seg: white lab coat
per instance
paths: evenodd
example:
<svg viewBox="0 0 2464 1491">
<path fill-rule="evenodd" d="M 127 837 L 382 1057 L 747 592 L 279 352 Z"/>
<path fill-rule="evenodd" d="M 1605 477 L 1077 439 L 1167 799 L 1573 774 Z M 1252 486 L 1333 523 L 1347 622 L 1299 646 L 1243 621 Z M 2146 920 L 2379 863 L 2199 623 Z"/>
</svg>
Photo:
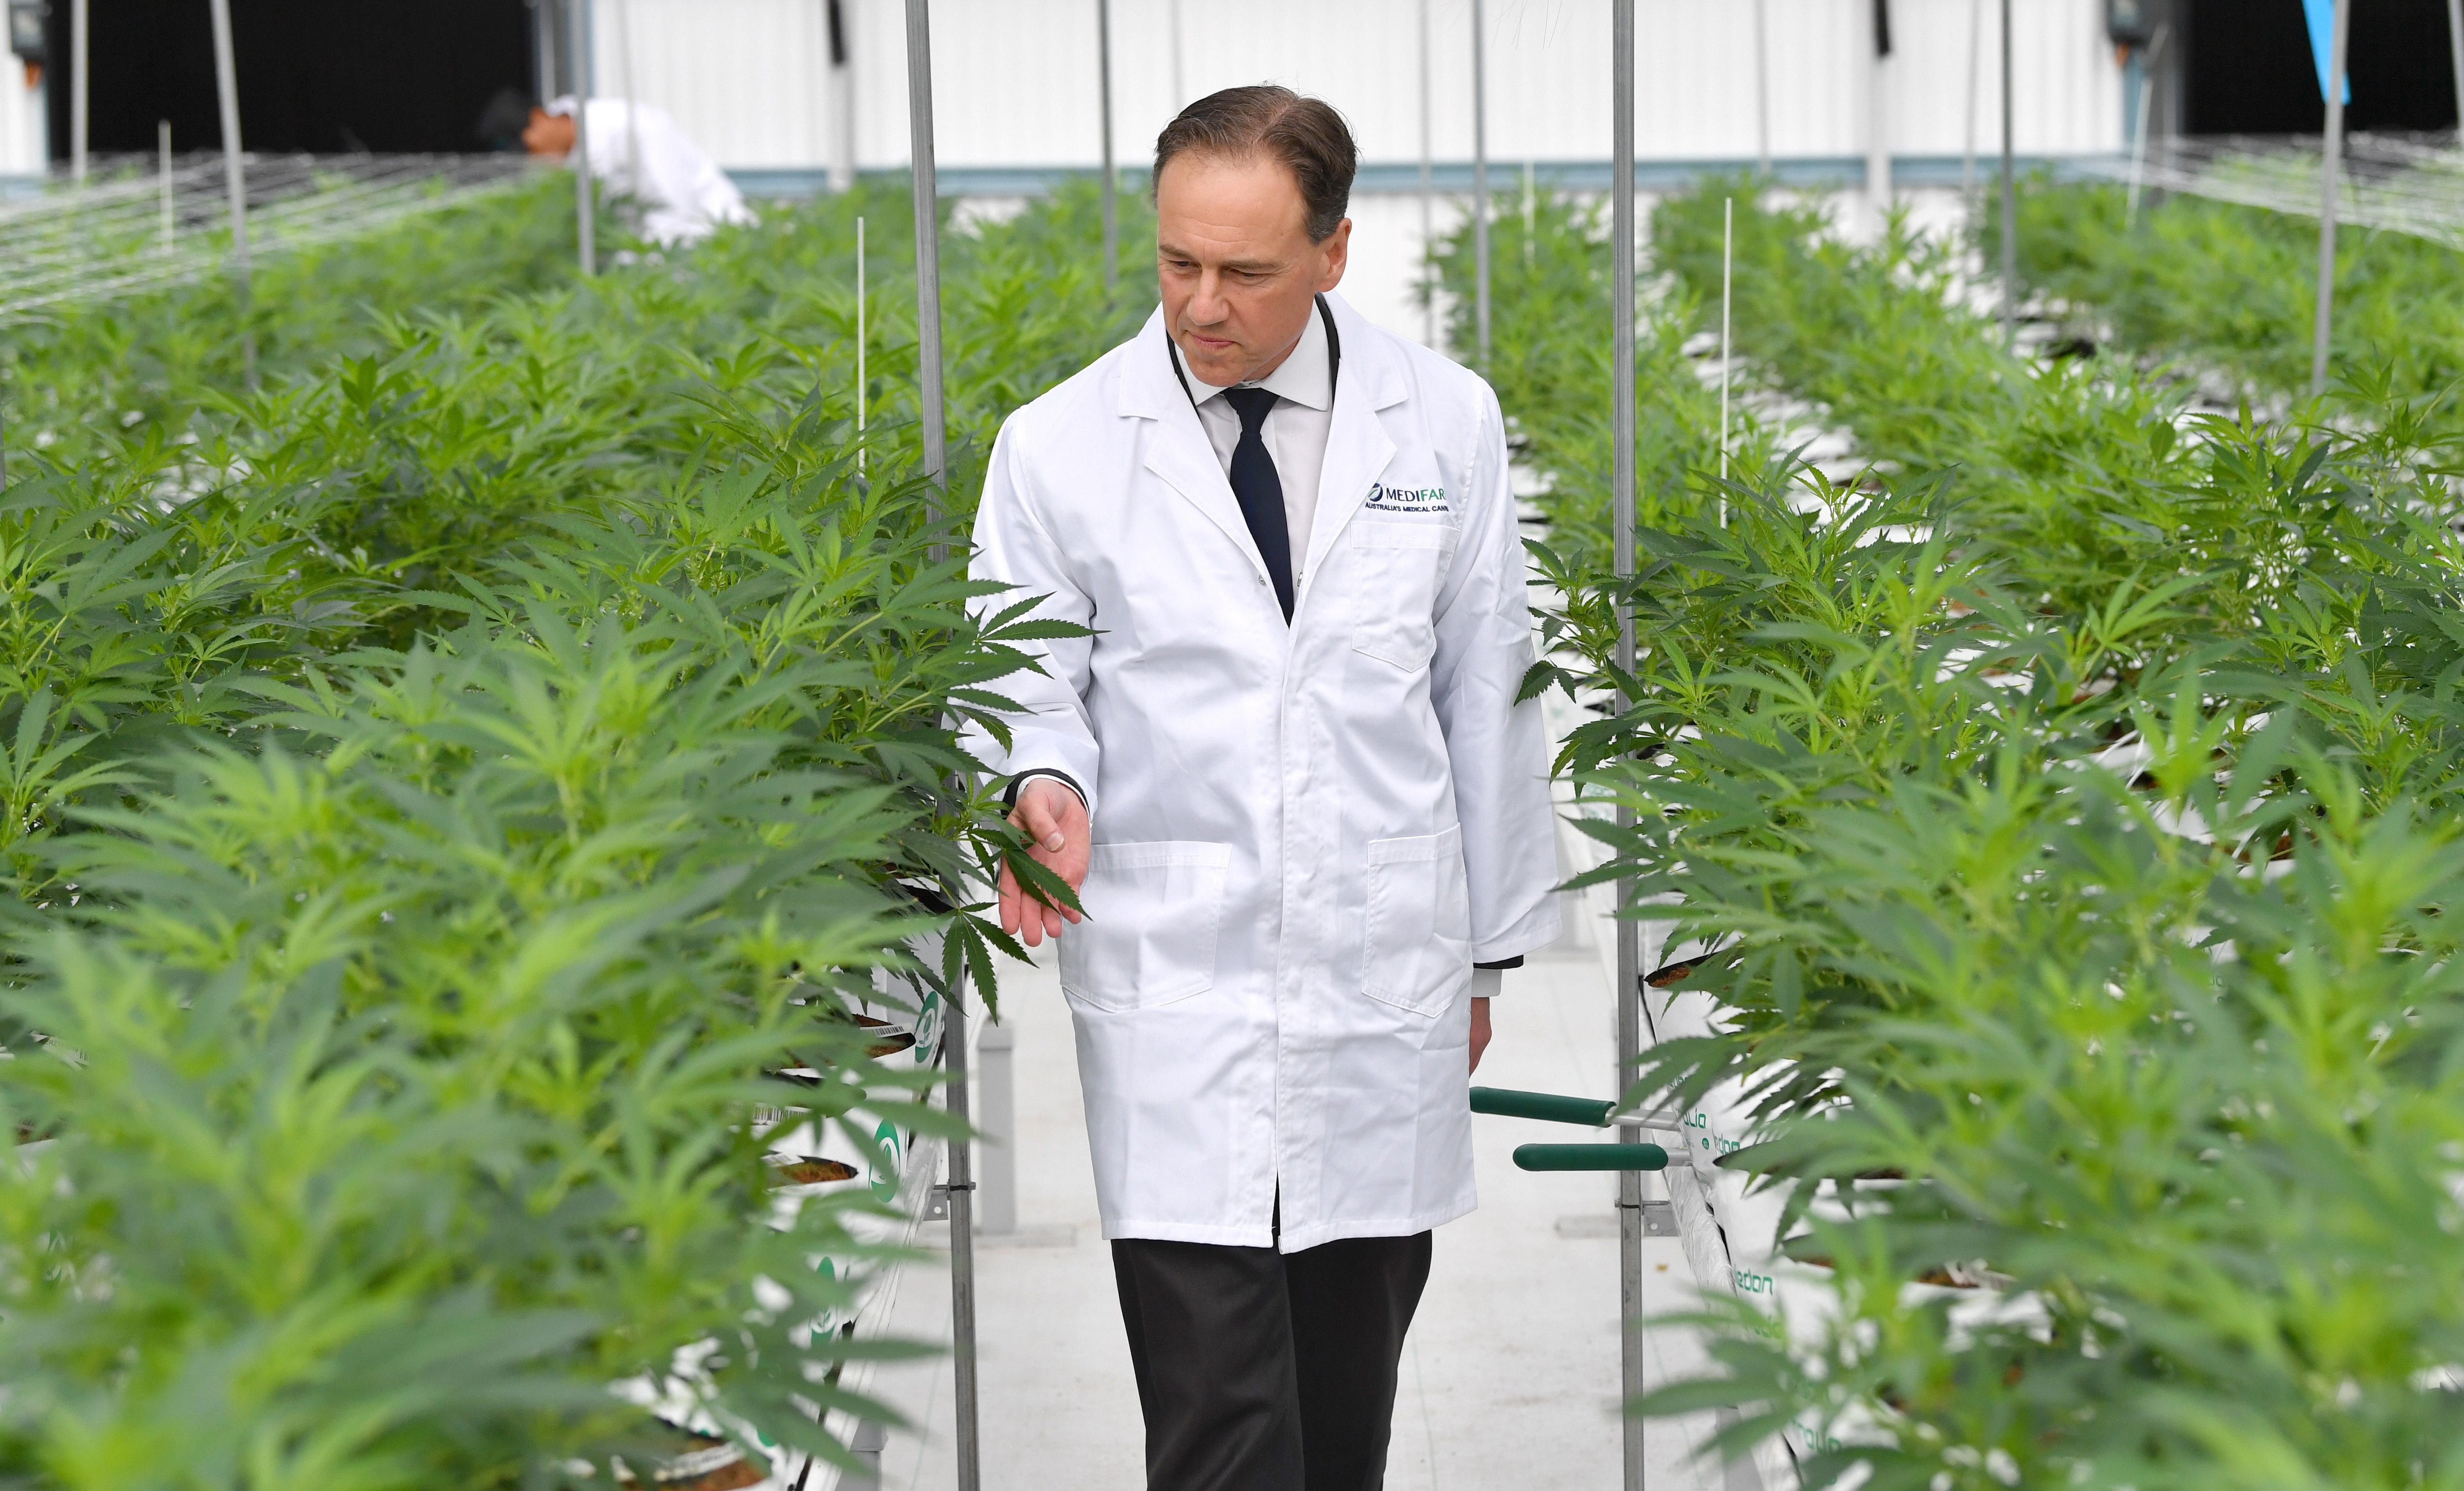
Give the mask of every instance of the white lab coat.
<svg viewBox="0 0 2464 1491">
<path fill-rule="evenodd" d="M 1411 1235 L 1474 1208 L 1466 1071 L 1471 967 L 1533 951 L 1558 933 L 1547 748 L 1539 705 L 1513 702 L 1533 652 L 1500 409 L 1485 383 L 1449 360 L 1375 328 L 1331 295 L 1341 353 L 1314 529 L 1297 562 L 1295 614 L 1287 627 L 1226 478 L 1171 366 L 1159 313 L 1137 337 L 1008 418 L 997 442 L 977 524 L 974 572 L 1097 634 L 1033 647 L 1048 675 L 1016 674 L 994 686 L 1021 706 L 1008 748 L 979 735 L 977 754 L 996 773 L 1048 767 L 1070 774 L 1089 794 L 1095 849 L 1082 899 L 1089 919 L 1060 937 L 1061 978 L 1074 1024 L 1105 1235 L 1267 1246 L 1278 1203 L 1285 1252 L 1349 1236 Z"/>
<path fill-rule="evenodd" d="M 639 232 L 644 238 L 670 248 L 709 237 L 722 224 L 748 224 L 755 220 L 737 187 L 661 107 L 619 99 L 594 98 L 587 102 L 586 147 L 592 175 L 611 191 L 633 197 L 640 214 Z M 548 106 L 551 112 L 571 115 L 574 100 L 568 96 Z"/>
</svg>

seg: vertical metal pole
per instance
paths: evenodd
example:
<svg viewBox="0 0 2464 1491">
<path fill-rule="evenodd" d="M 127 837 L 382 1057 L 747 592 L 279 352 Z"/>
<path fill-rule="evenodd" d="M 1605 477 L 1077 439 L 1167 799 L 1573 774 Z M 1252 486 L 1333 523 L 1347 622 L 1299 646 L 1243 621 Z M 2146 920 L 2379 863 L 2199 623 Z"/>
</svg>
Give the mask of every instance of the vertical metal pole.
<svg viewBox="0 0 2464 1491">
<path fill-rule="evenodd" d="M 2001 0 L 2001 168 L 2002 172 L 2001 234 L 2002 318 L 2006 350 L 2015 350 L 2017 298 L 2017 224 L 2014 164 L 2013 0 Z"/>
<path fill-rule="evenodd" d="M 917 293 L 917 325 L 922 458 L 934 516 L 942 512 L 941 489 L 946 470 L 936 184 L 929 0 L 905 0 Z M 958 1491 L 979 1491 L 981 1480 L 973 1238 L 974 1214 L 970 1146 L 962 1134 L 949 1145 L 949 1168 L 954 1391 Z M 945 1039 L 951 1055 L 946 1091 L 952 1114 L 963 1124 L 967 1117 L 964 990 L 953 989 Z"/>
<path fill-rule="evenodd" d="M 839 116 L 838 127 L 833 142 L 829 180 L 832 190 L 844 192 L 853 188 L 856 179 L 855 151 L 856 112 L 851 59 L 851 45 L 844 0 L 827 0 L 827 19 L 834 91 Z"/>
<path fill-rule="evenodd" d="M 1621 589 L 1635 568 L 1636 459 L 1635 360 L 1637 233 L 1634 163 L 1635 0 L 1613 0 L 1614 103 L 1612 261 L 1613 319 L 1613 490 L 1614 564 L 1620 589 L 1616 657 L 1622 676 L 1632 676 L 1636 651 L 1633 618 Z M 1627 1170 L 1618 1179 L 1621 1369 L 1622 1400 L 1629 1403 L 1645 1390 L 1641 1314 L 1642 1187 L 1639 1171 Z M 1631 881 L 1619 881 L 1617 942 L 1616 1030 L 1617 1064 L 1613 1090 L 1621 1094 L 1635 1077 L 1641 1040 L 1639 925 L 1631 916 Z M 1621 1415 L 1624 1491 L 1640 1491 L 1644 1484 L 1644 1420 L 1629 1413 Z M 1621 1142 L 1641 1142 L 1640 1125 L 1628 1122 L 1618 1125 Z M 1617 823 L 1630 828 L 1633 812 L 1620 805 Z M 1630 703 L 1620 689 L 1616 705 L 1621 716 Z"/>
<path fill-rule="evenodd" d="M 635 55 L 631 19 L 632 0 L 616 0 L 620 45 L 623 51 L 623 78 L 627 129 L 626 191 L 639 206 L 642 196 L 642 162 L 638 120 L 639 94 L 634 62 Z"/>
<path fill-rule="evenodd" d="M 1419 0 L 1419 196 L 1423 278 L 1430 274 L 1435 256 L 1433 198 L 1431 52 L 1430 45 L 1430 0 Z M 1436 299 L 1434 283 L 1424 284 L 1424 345 L 1436 349 L 1440 345 L 1436 330 Z"/>
<path fill-rule="evenodd" d="M 988 1143 L 979 1164 L 980 1230 L 984 1235 L 1006 1235 L 1018 1232 L 1017 1131 L 1014 1080 L 1015 1031 L 1004 1022 L 986 1026 L 978 1039 L 979 1129 Z"/>
<path fill-rule="evenodd" d="M 1757 122 L 1757 157 L 1758 178 L 1768 181 L 1772 174 L 1772 157 L 1770 122 L 1770 83 L 1767 0 L 1754 0 L 1754 54 Z"/>
<path fill-rule="evenodd" d="M 1961 187 L 1963 207 L 1972 214 L 1978 206 L 1975 193 L 1979 99 L 1981 91 L 1982 51 L 1981 40 L 1986 0 L 1971 0 L 1967 97 Z"/>
<path fill-rule="evenodd" d="M 974 1199 L 971 1141 L 962 1135 L 950 1140 L 948 1150 L 948 1191 L 952 1289 L 954 1395 L 958 1491 L 980 1491 L 980 1468 L 975 1278 L 973 1262 Z M 964 983 L 953 988 L 946 1028 L 947 1071 L 944 1091 L 945 1107 L 963 1131 L 969 1121 L 968 1064 Z"/>
<path fill-rule="evenodd" d="M 235 59 L 229 0 L 209 0 L 220 121 L 223 139 L 226 182 L 232 234 L 231 265 L 235 283 L 241 323 L 244 374 L 252 389 L 257 382 L 255 341 L 252 319 L 252 275 L 249 246 L 243 142 L 236 86 Z"/>
<path fill-rule="evenodd" d="M 1485 127 L 1485 0 L 1472 0 L 1474 148 L 1474 204 L 1476 350 L 1479 367 L 1485 375 L 1489 369 L 1491 343 L 1491 307 L 1489 210 Z"/>
<path fill-rule="evenodd" d="M 576 178 L 578 261 L 581 274 L 586 278 L 595 275 L 595 205 L 587 117 L 590 99 L 589 39 L 586 31 L 586 0 L 570 0 L 572 50 L 571 67 L 575 97 L 573 163 Z"/>
<path fill-rule="evenodd" d="M 946 464 L 942 335 L 937 231 L 937 193 L 930 45 L 929 0 L 906 0 L 913 220 L 917 283 L 918 364 L 923 471 L 937 489 Z"/>
<path fill-rule="evenodd" d="M 1866 170 L 1866 190 L 1870 208 L 1878 232 L 1887 227 L 1893 192 L 1888 112 L 1889 106 L 1889 46 L 1887 0 L 1873 0 L 1872 33 L 1868 82 L 1868 134 Z"/>
<path fill-rule="evenodd" d="M 2311 384 L 2312 396 L 2323 394 L 2327 386 L 2332 328 L 2340 165 L 2343 143 L 2345 78 L 2351 0 L 2335 0 L 2333 11 L 2331 62 L 2325 92 L 2326 132 L 2322 155 L 2322 186 L 2320 252 Z"/>
<path fill-rule="evenodd" d="M 2149 45 L 2138 59 L 2141 73 L 2135 132 L 2125 216 L 2125 231 L 2134 230 L 2143 191 L 2147 142 L 2151 128 L 2157 72 L 2169 33 L 2169 23 L 2159 24 Z"/>
<path fill-rule="evenodd" d="M 574 251 L 585 279 L 599 273 L 599 209 L 591 200 L 591 83 L 584 60 L 589 55 L 589 41 L 582 33 L 582 10 L 590 0 L 569 0 L 563 12 L 570 19 L 564 33 L 573 49 L 568 70 L 574 82 Z"/>
<path fill-rule="evenodd" d="M 160 247 L 166 255 L 174 250 L 176 234 L 174 205 L 172 133 L 169 121 L 158 121 L 158 186 Z"/>
<path fill-rule="evenodd" d="M 556 22 L 553 8 L 554 0 L 526 0 L 532 10 L 535 50 L 536 98 L 542 102 L 552 99 L 558 94 L 558 56 L 556 41 Z"/>
<path fill-rule="evenodd" d="M 87 179 L 90 133 L 90 30 L 89 0 L 71 0 L 71 155 L 73 179 L 81 186 Z"/>
<path fill-rule="evenodd" d="M 1168 0 L 1169 42 L 1171 50 L 1170 68 L 1173 106 L 1176 113 L 1190 100 L 1186 92 L 1183 58 L 1184 55 L 1180 0 Z"/>
<path fill-rule="evenodd" d="M 1109 13 L 1109 0 L 1097 0 L 1099 83 L 1102 140 L 1102 282 L 1108 300 L 1118 286 L 1118 235 L 1117 185 L 1113 147 L 1113 122 Z"/>
<path fill-rule="evenodd" d="M 2458 113 L 2457 131 L 2459 141 L 2464 141 L 2464 0 L 2447 0 L 2451 53 L 2455 100 Z"/>
</svg>

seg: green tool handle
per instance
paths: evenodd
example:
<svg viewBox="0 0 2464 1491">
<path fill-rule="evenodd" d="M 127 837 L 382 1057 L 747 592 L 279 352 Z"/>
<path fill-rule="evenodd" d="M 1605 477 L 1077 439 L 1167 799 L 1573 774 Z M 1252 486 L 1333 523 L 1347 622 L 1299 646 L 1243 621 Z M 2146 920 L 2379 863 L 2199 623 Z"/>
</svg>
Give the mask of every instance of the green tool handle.
<svg viewBox="0 0 2464 1491">
<path fill-rule="evenodd" d="M 1597 1144 L 1530 1144 L 1518 1146 L 1512 1154 L 1517 1168 L 1529 1171 L 1661 1170 L 1668 1165 L 1668 1153 L 1659 1145 L 1639 1143 L 1601 1143 Z"/>
<path fill-rule="evenodd" d="M 1598 1127 L 1606 1124 L 1615 1106 L 1611 1102 L 1541 1093 L 1476 1086 L 1470 1088 L 1470 1108 L 1474 1113 L 1513 1117 Z"/>
</svg>

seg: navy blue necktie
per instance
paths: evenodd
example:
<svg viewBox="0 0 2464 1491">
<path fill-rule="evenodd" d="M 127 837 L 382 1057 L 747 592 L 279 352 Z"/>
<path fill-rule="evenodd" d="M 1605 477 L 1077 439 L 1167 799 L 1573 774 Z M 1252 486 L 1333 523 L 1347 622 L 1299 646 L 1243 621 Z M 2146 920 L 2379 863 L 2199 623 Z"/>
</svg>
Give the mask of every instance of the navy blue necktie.
<svg viewBox="0 0 2464 1491">
<path fill-rule="evenodd" d="M 1263 559 L 1287 624 L 1291 616 L 1294 601 L 1288 532 L 1282 485 L 1274 463 L 1263 441 L 1263 423 L 1277 402 L 1277 395 L 1262 388 L 1246 387 L 1225 389 L 1222 396 L 1239 417 L 1242 430 L 1229 465 L 1229 482 Z"/>
</svg>

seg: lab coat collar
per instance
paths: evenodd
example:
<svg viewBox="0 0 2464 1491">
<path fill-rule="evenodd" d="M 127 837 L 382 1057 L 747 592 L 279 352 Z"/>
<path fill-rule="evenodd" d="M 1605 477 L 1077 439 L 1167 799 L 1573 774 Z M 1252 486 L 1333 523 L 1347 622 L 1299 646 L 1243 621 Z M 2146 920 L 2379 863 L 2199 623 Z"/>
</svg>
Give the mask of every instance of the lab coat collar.
<svg viewBox="0 0 2464 1491">
<path fill-rule="evenodd" d="M 1177 370 L 1159 306 L 1126 349 L 1115 403 L 1116 412 L 1127 417 L 1142 417 L 1176 426 L 1175 411 L 1191 412 L 1186 426 L 1190 436 L 1203 446 L 1205 437 L 1192 412 L 1191 398 L 1207 386 L 1193 379 L 1185 391 Z M 1368 412 L 1381 411 L 1407 398 L 1407 384 L 1400 362 L 1384 333 L 1362 319 L 1336 291 L 1323 297 L 1332 310 L 1342 349 L 1342 371 L 1336 394 L 1337 425 L 1343 410 L 1357 394 Z M 1323 323 L 1313 325 L 1304 338 L 1323 339 Z M 1265 386 L 1282 394 L 1271 375 Z M 1301 359 L 1298 350 L 1285 367 Z"/>
<path fill-rule="evenodd" d="M 1390 337 L 1361 317 L 1336 293 L 1327 294 L 1343 354 L 1319 491 L 1319 506 L 1295 604 L 1295 623 L 1325 554 L 1331 548 L 1397 452 L 1378 413 L 1407 398 L 1408 384 L 1400 354 Z M 1158 421 L 1157 438 L 1147 443 L 1145 465 L 1196 507 L 1232 541 L 1264 578 L 1268 573 L 1191 400 L 1200 383 L 1184 391 L 1159 306 L 1124 352 L 1115 407 L 1119 415 Z M 1323 339 L 1322 323 L 1312 330 Z"/>
</svg>

